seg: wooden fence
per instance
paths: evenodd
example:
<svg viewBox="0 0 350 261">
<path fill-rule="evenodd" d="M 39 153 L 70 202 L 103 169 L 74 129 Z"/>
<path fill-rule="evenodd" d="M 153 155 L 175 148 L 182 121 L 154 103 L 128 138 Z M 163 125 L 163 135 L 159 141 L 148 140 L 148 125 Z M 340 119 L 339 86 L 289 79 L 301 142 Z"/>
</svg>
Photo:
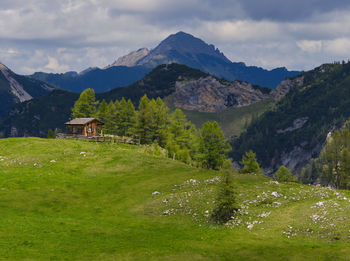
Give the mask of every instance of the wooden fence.
<svg viewBox="0 0 350 261">
<path fill-rule="evenodd" d="M 89 137 L 82 135 L 75 135 L 60 133 L 56 134 L 56 138 L 61 139 L 72 139 L 89 141 L 100 142 L 118 143 L 122 143 L 136 145 L 140 145 L 140 139 L 132 137 L 123 137 L 111 135 L 95 136 L 89 136 Z"/>
</svg>

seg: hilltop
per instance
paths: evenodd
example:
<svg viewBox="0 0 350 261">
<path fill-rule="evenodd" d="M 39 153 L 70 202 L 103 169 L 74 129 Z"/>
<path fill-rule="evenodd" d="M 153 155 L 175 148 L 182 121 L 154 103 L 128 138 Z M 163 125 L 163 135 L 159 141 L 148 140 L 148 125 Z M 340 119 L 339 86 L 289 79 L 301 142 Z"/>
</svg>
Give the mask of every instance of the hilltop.
<svg viewBox="0 0 350 261">
<path fill-rule="evenodd" d="M 276 183 L 264 175 L 237 174 L 234 180 L 241 212 L 225 226 L 212 225 L 208 219 L 215 204 L 220 172 L 194 168 L 179 162 L 145 153 L 146 147 L 130 146 L 118 144 L 101 144 L 70 140 L 52 140 L 33 138 L 0 139 L 0 192 L 1 196 L 0 237 L 0 256 L 6 259 L 65 260 L 136 260 L 284 260 L 344 260 L 349 256 L 350 250 L 348 245 L 350 225 L 349 192 L 291 183 Z"/>
</svg>

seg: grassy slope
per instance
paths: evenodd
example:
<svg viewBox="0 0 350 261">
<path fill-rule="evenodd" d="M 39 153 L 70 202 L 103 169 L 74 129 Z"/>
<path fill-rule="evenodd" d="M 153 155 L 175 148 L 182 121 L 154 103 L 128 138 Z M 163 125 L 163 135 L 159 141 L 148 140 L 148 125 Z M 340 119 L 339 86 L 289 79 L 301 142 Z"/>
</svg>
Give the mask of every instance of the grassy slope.
<svg viewBox="0 0 350 261">
<path fill-rule="evenodd" d="M 247 207 L 229 227 L 216 227 L 207 223 L 204 211 L 212 209 L 217 187 L 215 178 L 219 172 L 196 169 L 175 161 L 153 157 L 142 153 L 140 148 L 122 145 L 102 144 L 63 140 L 48 140 L 32 138 L 0 139 L 0 256 L 5 259 L 48 260 L 199 260 L 299 260 L 307 259 L 324 260 L 346 259 L 349 255 L 350 217 L 349 199 L 350 193 L 294 184 L 273 184 L 266 176 L 236 175 L 236 184 L 240 203 Z M 325 215 L 326 220 L 314 223 L 309 217 L 316 214 Z M 246 223 L 255 221 L 262 221 L 249 230 Z M 161 213 L 173 208 L 173 214 L 166 216 Z M 313 207 L 318 201 L 324 201 L 324 207 Z M 257 218 L 263 212 L 271 212 L 268 217 Z M 277 192 L 284 195 L 275 199 L 271 192 Z M 151 195 L 154 190 L 160 191 L 160 195 Z M 240 219 L 243 224 L 236 226 Z"/>
</svg>

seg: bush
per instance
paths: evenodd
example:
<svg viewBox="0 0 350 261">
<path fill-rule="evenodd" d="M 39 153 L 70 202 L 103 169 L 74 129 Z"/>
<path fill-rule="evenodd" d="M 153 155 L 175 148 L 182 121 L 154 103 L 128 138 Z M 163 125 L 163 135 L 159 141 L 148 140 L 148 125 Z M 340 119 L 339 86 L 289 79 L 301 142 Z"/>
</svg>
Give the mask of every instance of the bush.
<svg viewBox="0 0 350 261">
<path fill-rule="evenodd" d="M 51 139 L 55 139 L 56 137 L 56 136 L 55 132 L 51 129 L 49 129 L 48 132 L 47 138 Z"/>
<path fill-rule="evenodd" d="M 273 174 L 273 178 L 278 181 L 281 182 L 288 182 L 295 181 L 295 180 L 292 174 L 288 168 L 284 166 L 282 166 Z"/>
</svg>

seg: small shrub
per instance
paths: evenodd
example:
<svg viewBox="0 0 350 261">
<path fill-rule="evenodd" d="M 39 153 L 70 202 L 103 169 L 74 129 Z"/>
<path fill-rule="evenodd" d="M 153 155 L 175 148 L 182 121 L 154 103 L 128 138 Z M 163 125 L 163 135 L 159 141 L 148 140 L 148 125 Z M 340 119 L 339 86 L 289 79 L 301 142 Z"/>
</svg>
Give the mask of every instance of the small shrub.
<svg viewBox="0 0 350 261">
<path fill-rule="evenodd" d="M 56 136 L 55 132 L 51 129 L 49 129 L 48 132 L 47 138 L 51 139 L 55 139 L 56 137 Z"/>
</svg>

